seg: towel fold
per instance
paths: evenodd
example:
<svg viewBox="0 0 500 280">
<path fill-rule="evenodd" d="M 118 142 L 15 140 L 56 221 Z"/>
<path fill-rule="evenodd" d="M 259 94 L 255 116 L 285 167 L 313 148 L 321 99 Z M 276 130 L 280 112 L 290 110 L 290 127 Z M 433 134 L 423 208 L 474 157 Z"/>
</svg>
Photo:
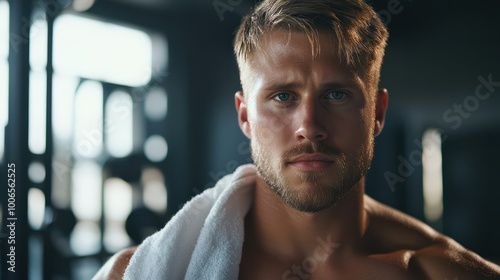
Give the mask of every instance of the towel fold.
<svg viewBox="0 0 500 280">
<path fill-rule="evenodd" d="M 189 201 L 166 225 L 163 229 L 149 237 L 140 245 L 134 254 L 125 272 L 124 279 L 129 280 L 146 279 L 150 280 L 163 279 L 238 279 L 239 266 L 244 238 L 244 218 L 249 210 L 252 203 L 256 177 L 256 169 L 252 164 L 240 166 L 233 174 L 226 175 L 212 188 L 206 190 Z"/>
</svg>

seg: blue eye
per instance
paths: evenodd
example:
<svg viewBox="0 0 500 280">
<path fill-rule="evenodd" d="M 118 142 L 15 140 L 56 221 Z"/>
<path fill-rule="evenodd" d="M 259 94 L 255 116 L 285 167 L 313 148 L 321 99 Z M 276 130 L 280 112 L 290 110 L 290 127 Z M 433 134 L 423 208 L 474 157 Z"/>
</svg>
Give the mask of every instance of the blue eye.
<svg viewBox="0 0 500 280">
<path fill-rule="evenodd" d="M 340 91 L 330 91 L 326 96 L 327 99 L 338 100 L 344 99 L 348 95 L 344 92 Z"/>
<path fill-rule="evenodd" d="M 285 102 L 290 100 L 291 99 L 291 95 L 288 93 L 283 93 L 285 92 L 281 93 L 280 93 L 276 95 L 275 96 L 273 99 L 278 101 Z"/>
</svg>

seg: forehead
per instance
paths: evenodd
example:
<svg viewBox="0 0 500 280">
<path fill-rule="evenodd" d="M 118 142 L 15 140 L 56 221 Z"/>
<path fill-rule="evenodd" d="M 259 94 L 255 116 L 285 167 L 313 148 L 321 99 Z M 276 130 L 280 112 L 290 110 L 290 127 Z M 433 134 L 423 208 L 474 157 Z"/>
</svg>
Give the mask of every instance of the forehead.
<svg viewBox="0 0 500 280">
<path fill-rule="evenodd" d="M 266 33 L 261 40 L 259 46 L 249 58 L 246 68 L 243 74 L 251 81 L 249 86 L 254 86 L 258 84 L 281 83 L 306 83 L 310 82 L 319 83 L 323 82 L 328 83 L 355 83 L 359 86 L 363 86 L 358 71 L 343 64 L 338 55 L 337 44 L 330 34 L 325 31 L 318 31 L 318 40 L 317 45 L 320 52 L 313 54 L 314 47 L 307 35 L 302 32 L 278 29 Z"/>
</svg>

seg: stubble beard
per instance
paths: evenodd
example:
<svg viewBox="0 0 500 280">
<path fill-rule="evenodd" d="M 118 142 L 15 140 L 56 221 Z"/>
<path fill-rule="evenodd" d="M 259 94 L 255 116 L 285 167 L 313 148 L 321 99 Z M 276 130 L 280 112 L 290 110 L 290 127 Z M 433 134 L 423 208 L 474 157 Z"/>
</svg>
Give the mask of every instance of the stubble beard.
<svg viewBox="0 0 500 280">
<path fill-rule="evenodd" d="M 373 155 L 373 139 L 370 139 L 369 144 L 357 150 L 357 152 L 350 154 L 339 152 L 322 144 L 309 143 L 297 146 L 281 154 L 277 163 L 275 159 L 273 166 L 272 155 L 274 154 L 264 149 L 256 141 L 251 141 L 252 156 L 258 172 L 265 182 L 281 200 L 291 207 L 301 212 L 314 213 L 334 206 L 344 199 L 353 188 L 363 177 L 369 169 Z M 297 172 L 300 183 L 295 185 L 287 183 L 284 173 L 288 160 L 293 157 L 305 153 L 320 153 L 328 156 L 334 159 L 334 163 L 337 173 L 336 178 L 330 182 L 321 184 L 320 180 L 329 174 L 326 172 Z"/>
</svg>

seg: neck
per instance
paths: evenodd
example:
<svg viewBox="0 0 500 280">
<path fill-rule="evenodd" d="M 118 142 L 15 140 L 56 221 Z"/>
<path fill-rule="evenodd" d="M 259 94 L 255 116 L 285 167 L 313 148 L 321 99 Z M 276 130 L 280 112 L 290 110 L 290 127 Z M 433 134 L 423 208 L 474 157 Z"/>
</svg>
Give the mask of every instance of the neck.
<svg viewBox="0 0 500 280">
<path fill-rule="evenodd" d="M 286 258 L 301 258 L 309 255 L 319 246 L 326 244 L 335 244 L 331 252 L 338 256 L 348 254 L 358 250 L 367 225 L 367 217 L 364 207 L 364 179 L 360 180 L 345 197 L 334 206 L 315 213 L 304 213 L 290 207 L 279 198 L 259 176 L 257 180 L 253 206 L 245 219 L 246 239 L 253 247 L 270 254 Z"/>
</svg>

